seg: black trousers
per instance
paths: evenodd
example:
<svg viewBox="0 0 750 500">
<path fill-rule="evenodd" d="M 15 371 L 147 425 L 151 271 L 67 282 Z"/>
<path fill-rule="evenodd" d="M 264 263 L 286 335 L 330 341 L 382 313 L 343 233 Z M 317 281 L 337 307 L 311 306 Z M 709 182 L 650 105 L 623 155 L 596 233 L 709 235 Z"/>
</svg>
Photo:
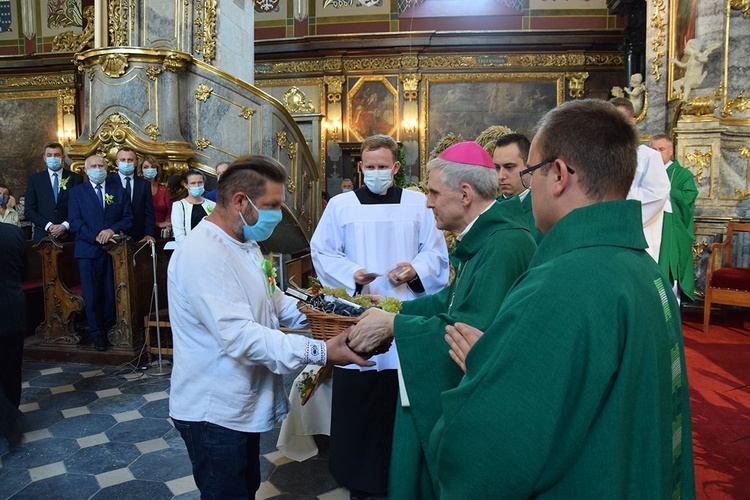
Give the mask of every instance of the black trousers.
<svg viewBox="0 0 750 500">
<path fill-rule="evenodd" d="M 22 362 L 24 339 L 24 332 L 17 333 L 0 337 L 0 388 L 9 402 L 16 408 L 20 405 L 21 395 Z"/>
</svg>

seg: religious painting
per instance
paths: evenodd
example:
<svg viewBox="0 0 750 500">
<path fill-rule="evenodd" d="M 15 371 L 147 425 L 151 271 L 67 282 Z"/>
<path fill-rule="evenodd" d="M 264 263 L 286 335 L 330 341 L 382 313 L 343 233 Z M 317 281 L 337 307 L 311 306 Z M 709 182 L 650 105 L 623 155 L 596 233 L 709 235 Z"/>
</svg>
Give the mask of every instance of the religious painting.
<svg viewBox="0 0 750 500">
<path fill-rule="evenodd" d="M 531 136 L 538 121 L 545 113 L 564 101 L 564 73 L 529 73 L 525 74 L 462 74 L 426 75 L 423 80 L 421 122 L 425 124 L 426 140 L 422 142 L 421 158 L 426 159 L 429 153 L 440 140 L 449 133 L 460 135 L 466 140 L 473 140 L 489 126 L 503 125 L 516 132 Z"/>
<path fill-rule="evenodd" d="M 19 32 L 18 21 L 18 16 L 16 2 L 12 2 L 9 0 L 0 0 L 0 40 L 12 40 L 15 42 L 22 36 Z"/>
<path fill-rule="evenodd" d="M 685 55 L 685 50 L 688 40 L 692 39 L 696 37 L 696 20 L 698 4 L 698 0 L 673 0 L 670 4 L 670 11 L 668 60 L 675 59 L 682 62 Z M 674 81 L 684 76 L 684 69 L 668 61 L 668 92 L 670 100 L 678 98 L 678 93 L 674 92 L 673 85 Z"/>
<path fill-rule="evenodd" d="M 380 76 L 373 77 L 361 77 L 350 88 L 347 95 L 348 99 L 347 112 L 349 141 L 362 141 L 371 135 L 380 134 L 395 136 L 397 132 L 399 112 L 398 107 L 399 103 L 397 90 L 387 77 Z"/>
</svg>

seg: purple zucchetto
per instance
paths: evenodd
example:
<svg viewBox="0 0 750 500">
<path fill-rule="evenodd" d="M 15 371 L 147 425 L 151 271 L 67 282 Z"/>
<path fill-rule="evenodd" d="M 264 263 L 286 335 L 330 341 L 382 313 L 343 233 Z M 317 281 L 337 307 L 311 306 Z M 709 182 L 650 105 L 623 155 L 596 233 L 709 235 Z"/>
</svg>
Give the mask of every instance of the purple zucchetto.
<svg viewBox="0 0 750 500">
<path fill-rule="evenodd" d="M 467 141 L 455 144 L 449 147 L 438 156 L 439 158 L 457 163 L 480 166 L 487 168 L 496 169 L 492 158 L 485 149 L 475 142 L 471 141 Z"/>
</svg>

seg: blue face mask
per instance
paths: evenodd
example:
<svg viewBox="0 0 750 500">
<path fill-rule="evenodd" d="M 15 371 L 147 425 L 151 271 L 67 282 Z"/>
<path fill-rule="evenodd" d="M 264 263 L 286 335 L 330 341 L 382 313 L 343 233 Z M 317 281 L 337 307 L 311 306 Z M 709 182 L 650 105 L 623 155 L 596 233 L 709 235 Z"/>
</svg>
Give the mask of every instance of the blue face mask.
<svg viewBox="0 0 750 500">
<path fill-rule="evenodd" d="M 369 190 L 373 193 L 378 195 L 382 195 L 386 193 L 392 181 L 392 170 L 368 170 L 364 172 L 364 182 Z"/>
<path fill-rule="evenodd" d="M 143 168 L 142 170 L 144 178 L 148 179 L 152 179 L 157 177 L 158 173 L 157 169 L 155 168 Z"/>
<path fill-rule="evenodd" d="M 350 192 L 353 190 L 348 188 L 343 188 L 342 191 L 344 193 Z"/>
<path fill-rule="evenodd" d="M 4 206 L 7 204 L 8 200 L 4 194 L 0 194 L 0 206 Z"/>
<path fill-rule="evenodd" d="M 45 162 L 48 169 L 52 171 L 57 171 L 61 169 L 62 167 L 62 159 L 58 157 L 45 157 Z"/>
<path fill-rule="evenodd" d="M 265 209 L 258 209 L 247 195 L 246 197 L 249 202 L 258 213 L 258 218 L 255 224 L 249 226 L 241 212 L 239 213 L 243 224 L 243 235 L 246 241 L 254 241 L 258 242 L 267 240 L 271 235 L 278 224 L 282 219 L 282 214 L 281 210 Z"/>
<path fill-rule="evenodd" d="M 189 187 L 189 191 L 190 195 L 197 198 L 202 196 L 205 191 L 205 190 L 204 186 L 198 186 L 196 187 Z"/>
<path fill-rule="evenodd" d="M 93 183 L 98 184 L 102 183 L 105 179 L 107 175 L 107 169 L 91 168 L 86 171 L 87 176 Z"/>
<path fill-rule="evenodd" d="M 120 172 L 124 175 L 128 176 L 133 174 L 135 167 L 134 163 L 124 162 L 118 162 L 118 168 Z"/>
</svg>

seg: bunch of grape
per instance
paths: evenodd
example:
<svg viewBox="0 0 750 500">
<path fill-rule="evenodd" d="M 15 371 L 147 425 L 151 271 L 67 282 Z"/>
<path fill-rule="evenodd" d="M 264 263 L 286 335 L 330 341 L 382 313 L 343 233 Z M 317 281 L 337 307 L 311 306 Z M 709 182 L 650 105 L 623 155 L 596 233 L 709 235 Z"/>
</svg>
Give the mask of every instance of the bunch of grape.
<svg viewBox="0 0 750 500">
<path fill-rule="evenodd" d="M 318 294 L 309 302 L 310 306 L 317 310 L 328 313 L 341 315 L 343 316 L 356 317 L 360 316 L 365 310 L 365 308 L 344 303 L 340 301 L 333 301 L 327 300 L 323 294 Z"/>
<path fill-rule="evenodd" d="M 387 312 L 395 314 L 398 314 L 402 308 L 402 304 L 400 300 L 394 297 L 388 297 L 378 303 L 378 307 Z"/>
</svg>

